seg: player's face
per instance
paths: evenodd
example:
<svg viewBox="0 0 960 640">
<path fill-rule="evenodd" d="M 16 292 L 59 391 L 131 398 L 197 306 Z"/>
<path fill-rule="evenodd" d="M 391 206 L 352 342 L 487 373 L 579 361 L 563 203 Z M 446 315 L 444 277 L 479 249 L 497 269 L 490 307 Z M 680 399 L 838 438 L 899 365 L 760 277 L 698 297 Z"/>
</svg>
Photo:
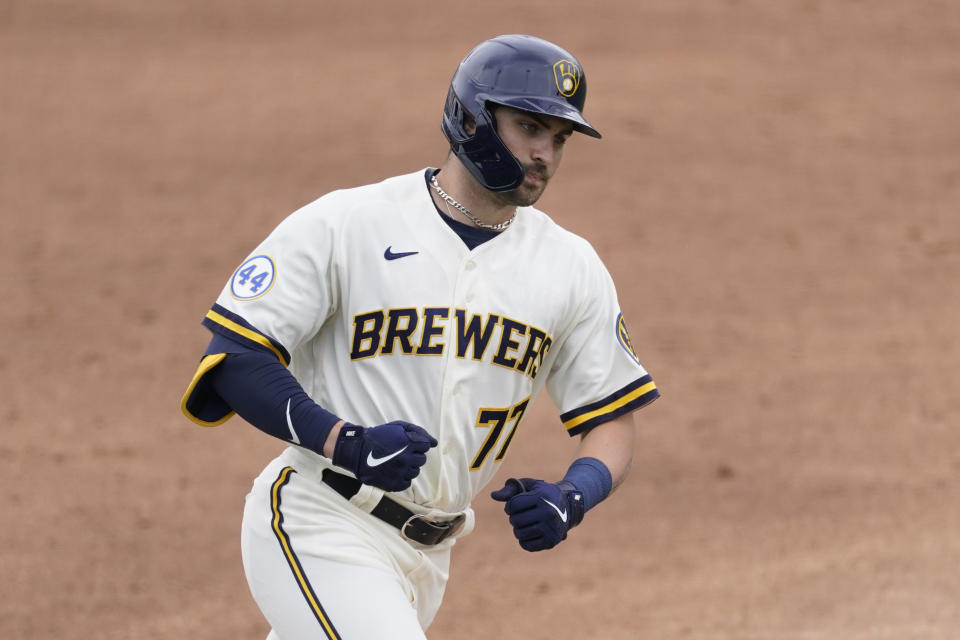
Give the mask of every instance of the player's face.
<svg viewBox="0 0 960 640">
<path fill-rule="evenodd" d="M 532 113 L 508 107 L 498 107 L 495 112 L 498 135 L 514 156 L 521 162 L 526 175 L 520 186 L 513 190 L 499 194 L 507 203 L 516 206 L 529 206 L 536 202 L 545 190 L 548 183 L 558 168 L 562 157 L 565 143 L 574 130 L 570 121 L 555 117 Z"/>
</svg>

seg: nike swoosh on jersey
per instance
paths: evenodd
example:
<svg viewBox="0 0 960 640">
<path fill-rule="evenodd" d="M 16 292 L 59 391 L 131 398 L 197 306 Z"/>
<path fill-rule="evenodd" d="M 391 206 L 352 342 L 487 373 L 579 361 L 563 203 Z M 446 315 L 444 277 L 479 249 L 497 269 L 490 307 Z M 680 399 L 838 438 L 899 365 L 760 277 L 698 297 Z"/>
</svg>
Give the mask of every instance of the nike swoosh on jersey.
<svg viewBox="0 0 960 640">
<path fill-rule="evenodd" d="M 292 441 L 297 445 L 301 444 L 297 434 L 294 429 L 291 418 L 290 411 L 291 399 L 288 399 L 288 401 L 286 408 L 286 419 L 288 427 L 292 437 Z"/>
<path fill-rule="evenodd" d="M 384 255 L 385 260 L 394 260 L 405 257 L 417 254 L 419 253 L 419 251 L 397 252 L 392 252 L 392 245 L 385 250 Z"/>
<path fill-rule="evenodd" d="M 378 466 L 390 460 L 406 450 L 407 446 L 405 446 L 400 449 L 386 456 L 378 458 L 374 457 L 372 452 L 369 451 L 366 462 L 368 466 L 373 467 Z"/>
<path fill-rule="evenodd" d="M 567 514 L 566 509 L 562 510 L 554 504 L 542 497 L 541 500 L 551 507 L 557 512 L 560 517 L 562 522 L 567 523 Z"/>
</svg>

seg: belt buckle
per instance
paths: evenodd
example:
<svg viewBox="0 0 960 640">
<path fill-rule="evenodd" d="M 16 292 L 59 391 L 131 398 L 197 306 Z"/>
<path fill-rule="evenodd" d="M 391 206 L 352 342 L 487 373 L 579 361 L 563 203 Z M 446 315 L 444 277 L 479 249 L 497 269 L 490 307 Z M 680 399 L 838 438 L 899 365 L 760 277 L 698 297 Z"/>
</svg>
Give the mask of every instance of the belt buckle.
<svg viewBox="0 0 960 640">
<path fill-rule="evenodd" d="M 465 515 L 461 513 L 453 519 L 442 522 L 433 521 L 421 514 L 415 514 L 406 520 L 400 530 L 402 537 L 408 541 L 428 546 L 432 546 L 438 544 L 450 536 L 460 531 L 465 520 Z M 414 527 L 417 522 L 427 527 L 419 539 L 410 535 L 407 528 Z"/>
</svg>

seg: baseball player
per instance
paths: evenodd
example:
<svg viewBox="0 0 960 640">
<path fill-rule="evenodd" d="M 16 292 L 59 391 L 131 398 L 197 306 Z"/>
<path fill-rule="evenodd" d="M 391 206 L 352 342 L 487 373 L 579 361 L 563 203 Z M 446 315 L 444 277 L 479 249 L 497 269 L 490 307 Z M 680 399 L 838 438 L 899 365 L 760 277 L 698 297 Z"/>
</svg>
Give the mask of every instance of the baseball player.
<svg viewBox="0 0 960 640">
<path fill-rule="evenodd" d="M 471 502 L 496 473 L 524 425 L 524 414 L 544 386 L 558 408 L 565 433 L 580 438 L 576 457 L 556 479 L 512 478 L 490 495 L 502 504 L 521 547 L 532 552 L 552 548 L 624 479 L 629 470 L 634 438 L 633 412 L 660 395 L 632 347 L 611 277 L 589 243 L 558 226 L 534 205 L 558 169 L 567 139 L 575 132 L 601 137 L 583 116 L 587 82 L 579 62 L 565 49 L 529 35 L 506 35 L 481 43 L 466 56 L 453 76 L 443 112 L 442 129 L 452 149 L 440 167 L 423 169 L 365 186 L 331 192 L 291 214 L 240 263 L 203 321 L 213 336 L 181 403 L 185 414 L 200 425 L 217 426 L 236 413 L 261 430 L 290 444 L 255 480 L 244 510 L 241 541 L 244 566 L 252 594 L 272 628 L 269 638 L 422 639 L 442 600 L 452 546 L 475 527 Z"/>
</svg>

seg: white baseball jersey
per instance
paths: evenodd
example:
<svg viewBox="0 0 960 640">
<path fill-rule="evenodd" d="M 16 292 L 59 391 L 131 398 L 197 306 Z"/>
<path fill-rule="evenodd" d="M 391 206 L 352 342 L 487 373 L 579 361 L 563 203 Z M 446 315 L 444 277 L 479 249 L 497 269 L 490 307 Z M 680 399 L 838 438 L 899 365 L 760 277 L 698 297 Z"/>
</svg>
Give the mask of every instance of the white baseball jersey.
<svg viewBox="0 0 960 640">
<path fill-rule="evenodd" d="M 399 419 L 423 426 L 439 441 L 416 480 L 400 497 L 434 510 L 460 512 L 495 474 L 518 430 L 523 430 L 523 414 L 545 384 L 570 436 L 653 401 L 659 394 L 630 343 L 611 277 L 591 246 L 533 207 L 520 207 L 511 227 L 471 251 L 439 215 L 426 184 L 424 170 L 371 185 L 329 193 L 288 216 L 238 267 L 204 322 L 211 328 L 268 346 L 289 366 L 307 393 L 319 404 L 346 421 L 370 427 Z M 202 424 L 218 424 L 229 417 L 228 409 L 213 417 L 187 407 L 203 406 L 201 379 L 220 360 L 208 355 L 188 392 L 184 410 Z M 329 460 L 311 452 L 319 465 L 330 465 Z"/>
</svg>

